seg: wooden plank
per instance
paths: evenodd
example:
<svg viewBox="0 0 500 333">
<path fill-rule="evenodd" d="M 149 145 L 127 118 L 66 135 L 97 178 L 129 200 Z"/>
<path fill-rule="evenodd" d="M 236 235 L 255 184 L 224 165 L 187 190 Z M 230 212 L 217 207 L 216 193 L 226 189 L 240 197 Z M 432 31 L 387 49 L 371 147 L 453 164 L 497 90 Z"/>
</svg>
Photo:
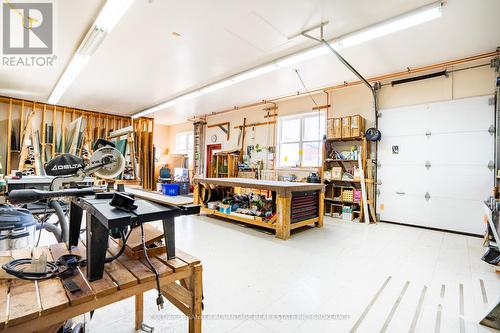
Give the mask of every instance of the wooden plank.
<svg viewBox="0 0 500 333">
<path fill-rule="evenodd" d="M 82 274 L 80 269 L 77 269 L 72 276 L 60 279 L 63 281 L 67 279 L 71 279 L 79 286 L 80 290 L 72 293 L 66 289 L 65 290 L 67 296 L 70 302 L 71 306 L 84 303 L 89 301 L 95 298 L 94 294 L 88 283 Z M 53 258 L 58 258 L 63 255 L 70 253 L 67 249 L 66 244 L 62 243 L 56 244 L 51 244 L 50 249 Z"/>
<path fill-rule="evenodd" d="M 290 225 L 290 229 L 292 230 L 298 228 L 311 224 L 318 222 L 319 218 L 318 217 L 314 217 L 314 218 L 309 219 L 299 222 L 293 223 Z"/>
<path fill-rule="evenodd" d="M 35 282 L 17 279 L 10 280 L 10 292 L 9 307 L 8 324 L 9 326 L 18 324 L 38 317 L 40 308 L 39 307 L 38 296 Z"/>
<path fill-rule="evenodd" d="M 113 260 L 115 261 L 105 264 L 105 271 L 113 280 L 118 286 L 118 289 L 121 290 L 129 288 L 139 283 L 139 282 L 135 276 L 117 260 Z M 108 251 L 108 255 L 112 255 L 109 253 Z M 85 241 L 82 242 L 85 244 Z"/>
<path fill-rule="evenodd" d="M 10 284 L 9 311 L 8 318 L 8 325 L 15 325 L 38 317 L 40 308 L 39 306 L 38 295 L 35 282 L 26 280 L 16 279 L 11 279 Z M 16 259 L 31 258 L 31 249 L 20 249 L 12 252 L 12 258 Z"/>
<path fill-rule="evenodd" d="M 163 263 L 167 265 L 175 271 L 173 272 L 178 272 L 189 269 L 189 265 L 185 262 L 178 258 L 177 257 L 169 260 L 167 258 L 167 254 L 165 253 L 166 254 L 157 255 L 156 257 Z"/>
<path fill-rule="evenodd" d="M 291 197 L 283 197 L 279 194 L 277 197 L 277 211 L 278 217 L 276 223 L 276 237 L 285 240 L 290 238 L 290 221 Z"/>
<path fill-rule="evenodd" d="M 53 158 L 55 157 L 56 149 L 55 151 L 56 146 L 57 132 L 57 108 L 54 104 L 53 112 L 52 117 L 53 115 L 52 122 L 52 142 L 51 157 Z"/>
<path fill-rule="evenodd" d="M 193 273 L 191 277 L 191 290 L 193 294 L 193 300 L 192 315 L 189 319 L 189 333 L 202 333 L 202 325 L 201 318 L 203 306 L 202 302 L 203 300 L 202 270 L 202 265 L 200 264 L 193 267 Z"/>
<path fill-rule="evenodd" d="M 197 258 L 177 248 L 176 249 L 176 256 L 185 262 L 191 265 L 199 264 L 201 261 Z"/>
<path fill-rule="evenodd" d="M 142 233 L 140 227 L 137 227 L 131 230 L 126 243 L 128 247 L 134 250 L 142 250 Z M 161 240 L 164 236 L 164 232 L 149 224 L 144 224 L 144 236 L 146 244 L 157 241 Z"/>
<path fill-rule="evenodd" d="M 31 321 L 23 323 L 17 326 L 12 326 L 8 325 L 1 333 L 8 333 L 31 332 L 34 326 L 39 330 L 49 327 L 55 324 L 85 313 L 125 299 L 147 291 L 156 288 L 156 281 L 152 280 L 143 284 L 139 284 L 123 290 L 120 290 L 107 296 L 93 300 L 93 301 L 71 306 L 63 311 L 36 318 Z M 192 273 L 192 270 L 188 270 L 172 274 L 159 280 L 162 285 L 171 283 L 177 280 L 189 278 Z"/>
<path fill-rule="evenodd" d="M 102 279 L 97 280 L 93 281 L 88 281 L 88 282 L 94 293 L 96 297 L 101 297 L 115 292 L 118 288 L 117 284 L 111 279 L 107 272 L 104 272 Z M 84 259 L 86 258 L 86 250 L 84 245 L 80 240 L 79 246 L 72 249 L 71 252 L 72 253 L 79 255 Z M 81 271 L 84 277 L 86 278 L 87 271 L 87 267 L 81 267 Z"/>
<path fill-rule="evenodd" d="M 203 183 L 226 186 L 267 190 L 280 192 L 282 193 L 286 191 L 290 192 L 299 191 L 319 190 L 324 189 L 325 185 L 317 183 L 311 183 L 289 182 L 281 181 L 263 180 L 244 178 L 194 178 L 193 183 Z"/>
<path fill-rule="evenodd" d="M 8 118 L 7 147 L 7 168 L 6 166 L 7 173 L 5 174 L 10 175 L 11 173 L 11 164 L 12 160 L 11 155 L 11 147 L 12 127 L 12 98 L 9 99 Z"/>
<path fill-rule="evenodd" d="M 38 281 L 38 287 L 40 299 L 41 315 L 45 315 L 56 312 L 60 311 L 65 308 L 69 307 L 69 300 L 67 296 L 66 297 L 66 292 L 61 282 L 58 278 L 54 278 L 45 280 Z M 37 258 L 43 253 L 45 253 L 47 257 L 47 261 L 52 261 L 53 259 L 50 251 L 48 247 L 42 247 L 38 248 L 33 248 L 33 257 Z"/>
<path fill-rule="evenodd" d="M 4 329 L 7 318 L 8 313 L 7 310 L 7 301 L 9 288 L 9 284 L 7 280 L 0 280 L 0 329 Z"/>
<path fill-rule="evenodd" d="M 143 292 L 139 294 L 135 295 L 135 329 L 136 331 L 140 331 L 143 322 L 144 312 L 144 297 Z"/>
<path fill-rule="evenodd" d="M 139 283 L 143 283 L 154 279 L 155 277 L 154 275 L 148 267 L 139 261 L 135 259 L 129 258 L 124 254 L 117 259 L 117 260 L 135 276 L 139 281 Z M 108 249 L 111 254 L 114 255 L 119 252 L 119 246 L 115 241 L 110 240 Z"/>
<path fill-rule="evenodd" d="M 151 262 L 151 263 L 155 268 L 159 274 L 160 278 L 165 276 L 173 273 L 173 269 L 172 269 L 168 266 L 155 257 L 150 255 L 149 258 Z M 142 260 L 138 260 L 141 262 L 149 269 L 149 264 L 145 258 L 140 259 Z M 113 239 L 112 241 L 116 243 L 119 247 L 119 243 Z M 125 253 L 121 256 L 124 256 L 128 258 Z M 131 236 L 130 236 L 128 241 L 127 242 L 127 247 L 129 241 Z M 159 230 L 155 228 L 151 226 L 152 229 Z M 129 258 L 132 260 L 136 260 L 138 259 Z M 135 228 L 138 229 L 140 228 Z M 142 248 L 142 243 L 141 246 Z"/>
<path fill-rule="evenodd" d="M 192 204 L 194 201 L 193 197 L 185 196 L 168 196 L 161 194 L 157 192 L 145 190 L 137 186 L 126 186 L 125 189 L 126 192 L 133 194 L 137 197 L 142 198 L 162 204 L 173 205 L 177 206 L 182 205 Z"/>
<path fill-rule="evenodd" d="M 168 294 L 176 299 L 180 301 L 188 307 L 191 308 L 193 304 L 193 293 L 175 282 L 161 287 L 161 291 L 163 295 Z"/>
<path fill-rule="evenodd" d="M 240 222 L 254 225 L 266 228 L 275 230 L 277 228 L 271 223 L 262 222 L 249 218 L 245 218 L 240 216 L 227 214 L 214 210 L 203 207 L 202 208 L 201 206 L 200 211 L 205 212 L 209 214 L 236 221 Z"/>
<path fill-rule="evenodd" d="M 65 147 L 66 149 L 66 128 L 65 124 L 66 112 L 66 108 L 63 108 L 61 124 L 61 153 L 65 153 L 66 152 Z"/>
</svg>

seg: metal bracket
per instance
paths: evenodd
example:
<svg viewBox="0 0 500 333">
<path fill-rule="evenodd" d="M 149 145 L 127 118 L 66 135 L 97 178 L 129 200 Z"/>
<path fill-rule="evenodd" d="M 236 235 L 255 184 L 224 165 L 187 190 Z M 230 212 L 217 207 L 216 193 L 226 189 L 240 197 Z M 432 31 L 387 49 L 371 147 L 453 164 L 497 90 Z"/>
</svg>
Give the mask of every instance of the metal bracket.
<svg viewBox="0 0 500 333">
<path fill-rule="evenodd" d="M 381 194 L 379 189 L 377 187 L 376 194 L 377 196 L 381 196 L 379 195 Z"/>
<path fill-rule="evenodd" d="M 141 323 L 141 327 L 140 328 L 136 333 L 153 333 L 154 331 L 154 327 L 146 325 L 145 323 Z"/>
<path fill-rule="evenodd" d="M 425 194 L 425 198 L 428 202 L 429 201 L 431 197 L 429 193 L 430 192 L 426 192 Z"/>
<path fill-rule="evenodd" d="M 430 138 L 430 137 L 432 134 L 430 130 L 427 130 L 425 134 L 426 137 L 429 138 Z"/>
<path fill-rule="evenodd" d="M 376 164 L 376 165 L 379 169 L 382 165 L 380 161 L 377 161 Z"/>
<path fill-rule="evenodd" d="M 489 129 L 488 127 L 488 132 L 492 135 L 496 134 L 495 133 L 495 127 L 494 125 L 490 125 Z"/>
<path fill-rule="evenodd" d="M 495 68 L 496 72 L 499 72 L 500 70 L 500 57 L 496 56 L 498 57 L 496 57 L 492 59 L 491 58 L 490 66 L 491 68 Z"/>
<path fill-rule="evenodd" d="M 379 179 L 377 179 L 376 184 L 377 185 L 382 185 L 382 181 Z"/>
<path fill-rule="evenodd" d="M 490 97 L 488 100 L 488 105 L 495 105 L 495 97 Z"/>
<path fill-rule="evenodd" d="M 383 114 L 381 112 L 377 112 L 377 117 L 380 118 L 381 118 Z"/>
<path fill-rule="evenodd" d="M 427 170 L 429 170 L 431 166 L 432 166 L 430 161 L 426 161 L 425 166 Z"/>
<path fill-rule="evenodd" d="M 382 86 L 381 82 L 377 81 L 378 82 L 374 82 L 373 87 L 374 90 L 379 90 L 383 87 Z"/>
<path fill-rule="evenodd" d="M 488 169 L 493 170 L 495 168 L 495 164 L 491 159 L 488 164 Z"/>
</svg>

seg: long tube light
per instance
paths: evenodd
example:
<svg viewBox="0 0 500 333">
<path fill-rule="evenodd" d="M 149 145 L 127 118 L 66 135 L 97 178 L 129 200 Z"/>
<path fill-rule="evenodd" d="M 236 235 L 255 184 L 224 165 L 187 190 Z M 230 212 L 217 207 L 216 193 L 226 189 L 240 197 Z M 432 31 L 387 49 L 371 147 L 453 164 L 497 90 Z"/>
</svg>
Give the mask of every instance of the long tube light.
<svg viewBox="0 0 500 333">
<path fill-rule="evenodd" d="M 105 4 L 99 13 L 96 19 L 67 66 L 50 95 L 48 101 L 49 104 L 56 104 L 77 76 L 88 62 L 90 58 L 101 44 L 104 39 L 111 31 L 132 4 L 134 0 L 107 0 Z"/>
<path fill-rule="evenodd" d="M 318 57 L 329 53 L 328 48 L 323 45 L 319 45 L 275 60 L 269 63 L 258 66 L 188 92 L 184 94 L 179 95 L 164 102 L 143 110 L 132 115 L 132 118 L 142 117 L 160 110 L 174 105 L 180 102 L 194 98 L 232 85 L 264 74 Z M 379 38 L 395 32 L 403 30 L 441 17 L 444 2 L 440 1 L 431 4 L 357 31 L 351 33 L 330 41 L 330 45 L 336 50 L 343 49 Z"/>
</svg>

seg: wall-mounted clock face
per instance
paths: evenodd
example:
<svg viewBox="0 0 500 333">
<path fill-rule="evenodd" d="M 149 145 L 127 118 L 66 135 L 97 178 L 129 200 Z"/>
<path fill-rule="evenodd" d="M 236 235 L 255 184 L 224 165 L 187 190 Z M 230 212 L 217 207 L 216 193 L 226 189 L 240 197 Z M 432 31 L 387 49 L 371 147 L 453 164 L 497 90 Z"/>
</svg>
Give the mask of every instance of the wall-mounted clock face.
<svg viewBox="0 0 500 333">
<path fill-rule="evenodd" d="M 217 140 L 217 136 L 218 135 L 214 134 L 211 136 L 211 140 L 214 144 Z"/>
</svg>

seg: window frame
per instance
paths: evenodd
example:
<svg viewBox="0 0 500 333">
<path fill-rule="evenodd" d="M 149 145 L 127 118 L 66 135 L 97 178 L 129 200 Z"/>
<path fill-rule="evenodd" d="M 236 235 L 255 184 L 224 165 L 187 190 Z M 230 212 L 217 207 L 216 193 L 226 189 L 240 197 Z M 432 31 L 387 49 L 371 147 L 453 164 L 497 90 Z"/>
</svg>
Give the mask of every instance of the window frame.
<svg viewBox="0 0 500 333">
<path fill-rule="evenodd" d="M 193 143 L 194 141 L 194 133 L 191 131 L 186 131 L 184 132 L 180 132 L 176 133 L 175 149 L 175 153 L 178 154 L 184 154 L 188 155 L 189 165 L 190 165 L 192 160 L 194 156 L 194 143 L 192 147 L 191 148 L 189 144 L 190 140 L 189 137 L 192 136 L 193 138 Z M 185 137 L 185 143 L 186 149 L 180 149 L 178 148 L 180 139 L 181 137 Z"/>
<path fill-rule="evenodd" d="M 316 168 L 322 166 L 322 153 L 320 153 L 320 157 L 317 165 L 304 165 L 303 155 L 304 149 L 304 144 L 313 143 L 319 143 L 320 152 L 322 152 L 324 142 L 323 138 L 321 134 L 326 135 L 326 111 L 315 111 L 311 112 L 278 117 L 278 129 L 277 166 L 279 169 L 294 168 Z M 299 144 L 299 166 L 293 166 L 281 165 L 281 146 L 284 144 Z M 319 117 L 321 123 L 321 118 L 323 118 L 323 133 L 320 133 L 320 136 L 318 140 L 304 140 L 305 126 L 305 119 L 315 117 L 313 118 Z M 300 130 L 299 141 L 282 141 L 283 122 L 292 119 L 300 119 Z"/>
</svg>

